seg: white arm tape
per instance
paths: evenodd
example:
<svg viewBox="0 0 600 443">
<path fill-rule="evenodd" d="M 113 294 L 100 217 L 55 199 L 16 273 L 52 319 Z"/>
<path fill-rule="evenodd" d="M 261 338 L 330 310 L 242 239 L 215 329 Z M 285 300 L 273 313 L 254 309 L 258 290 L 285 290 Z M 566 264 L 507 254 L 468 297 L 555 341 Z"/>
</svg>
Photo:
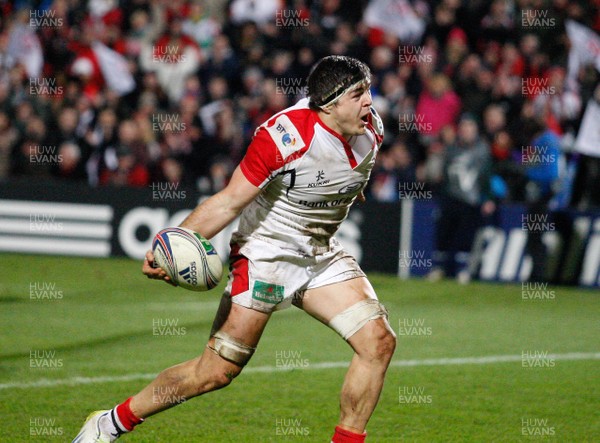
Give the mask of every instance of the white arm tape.
<svg viewBox="0 0 600 443">
<path fill-rule="evenodd" d="M 330 320 L 329 326 L 339 334 L 346 340 L 362 328 L 370 320 L 382 317 L 387 318 L 388 314 L 384 306 L 377 299 L 367 299 L 356 303 L 340 313 Z"/>
</svg>

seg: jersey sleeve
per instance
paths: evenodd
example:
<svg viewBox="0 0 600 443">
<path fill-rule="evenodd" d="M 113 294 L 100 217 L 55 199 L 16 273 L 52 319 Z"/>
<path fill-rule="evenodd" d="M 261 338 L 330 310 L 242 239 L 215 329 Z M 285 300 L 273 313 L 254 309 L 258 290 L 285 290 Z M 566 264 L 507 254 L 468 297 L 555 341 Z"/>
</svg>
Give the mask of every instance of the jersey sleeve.
<svg viewBox="0 0 600 443">
<path fill-rule="evenodd" d="M 255 186 L 262 188 L 273 178 L 276 173 L 283 165 L 282 159 L 278 149 L 268 132 L 264 127 L 260 127 L 254 136 L 249 146 L 245 155 L 240 164 L 240 168 L 245 177 Z"/>
</svg>

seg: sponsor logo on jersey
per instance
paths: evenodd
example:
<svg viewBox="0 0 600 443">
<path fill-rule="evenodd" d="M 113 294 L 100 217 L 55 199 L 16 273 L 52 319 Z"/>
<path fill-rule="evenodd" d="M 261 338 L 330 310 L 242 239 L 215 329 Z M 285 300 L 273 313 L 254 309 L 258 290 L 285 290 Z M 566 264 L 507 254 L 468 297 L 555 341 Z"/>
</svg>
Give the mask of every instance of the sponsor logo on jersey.
<svg viewBox="0 0 600 443">
<path fill-rule="evenodd" d="M 189 266 L 181 271 L 180 270 L 179 274 L 184 280 L 190 284 L 195 285 L 197 285 L 197 269 L 196 262 L 191 262 Z"/>
<path fill-rule="evenodd" d="M 343 187 L 339 190 L 339 194 L 350 194 L 355 192 L 359 190 L 363 187 L 363 183 L 361 182 L 355 182 L 350 184 Z"/>
<path fill-rule="evenodd" d="M 269 283 L 258 280 L 256 280 L 253 287 L 252 298 L 260 301 L 272 304 L 276 304 L 282 301 L 284 297 L 284 286 Z"/>
<path fill-rule="evenodd" d="M 301 149 L 305 146 L 305 144 L 297 129 L 286 115 L 281 115 L 276 118 L 273 124 L 265 126 L 266 128 L 281 154 L 283 159 L 287 158 L 288 156 Z"/>
<path fill-rule="evenodd" d="M 327 208 L 340 206 L 347 205 L 351 204 L 354 198 L 355 197 L 345 197 L 331 200 L 312 201 L 302 200 L 298 200 L 297 204 L 304 206 L 312 208 Z"/>
<path fill-rule="evenodd" d="M 308 186 L 310 188 L 326 185 L 330 183 L 330 179 L 325 179 L 325 173 L 323 170 L 319 170 L 316 175 L 316 182 L 309 183 Z"/>
<path fill-rule="evenodd" d="M 286 133 L 282 136 L 282 139 L 281 139 L 284 146 L 288 147 L 289 146 L 295 146 L 296 142 L 296 139 L 292 134 Z"/>
</svg>

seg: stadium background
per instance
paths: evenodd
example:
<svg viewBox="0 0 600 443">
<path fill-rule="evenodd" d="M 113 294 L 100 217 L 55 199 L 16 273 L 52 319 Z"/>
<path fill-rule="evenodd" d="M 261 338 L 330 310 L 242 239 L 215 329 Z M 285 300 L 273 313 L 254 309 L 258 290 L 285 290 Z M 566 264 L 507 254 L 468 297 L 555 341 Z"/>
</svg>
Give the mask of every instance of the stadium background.
<svg viewBox="0 0 600 443">
<path fill-rule="evenodd" d="M 0 374 L 2 441 L 60 441 L 77 431 L 88 410 L 115 402 L 144 385 L 158 370 L 191 357 L 208 332 L 220 288 L 204 297 L 144 280 L 139 271 L 139 258 L 155 230 L 177 222 L 203 197 L 222 189 L 260 122 L 302 97 L 309 68 L 321 55 L 346 54 L 365 60 L 373 70 L 373 104 L 384 118 L 387 136 L 367 193 L 367 203 L 354 208 L 339 235 L 347 248 L 357 255 L 389 311 L 400 342 L 379 406 L 368 428 L 373 442 L 428 441 L 594 441 L 598 435 L 597 326 L 598 299 L 596 291 L 559 284 L 600 285 L 600 144 L 598 130 L 600 4 L 596 1 L 289 1 L 67 1 L 0 2 L 0 259 L 5 270 L 0 281 Z M 325 328 L 317 328 L 300 312 L 288 310 L 275 317 L 247 371 L 232 387 L 149 420 L 129 441 L 325 441 L 337 416 L 337 391 L 350 351 Z M 503 281 L 462 286 L 452 281 L 398 280 L 394 274 L 424 276 L 434 269 L 435 227 L 445 189 L 443 159 L 462 120 L 474 120 L 491 161 L 490 194 L 498 208 L 476 240 L 474 279 Z M 528 233 L 521 221 L 531 203 L 527 198 L 530 166 L 554 167 L 560 173 L 546 211 L 547 281 L 528 282 L 533 265 L 525 250 Z M 560 157 L 531 166 L 523 159 L 541 146 L 533 143 L 536 116 L 559 140 Z M 214 242 L 225 256 L 230 229 Z M 583 25 L 567 37 L 567 20 Z M 289 336 L 289 327 L 302 332 Z"/>
<path fill-rule="evenodd" d="M 334 1 L 298 2 L 204 1 L 3 2 L 2 7 L 2 69 L 0 85 L 0 181 L 6 199 L 64 201 L 63 195 L 72 194 L 69 202 L 93 202 L 98 189 L 107 189 L 118 206 L 171 207 L 171 212 L 193 207 L 200 197 L 222 189 L 251 139 L 254 129 L 272 114 L 294 103 L 306 93 L 305 79 L 313 63 L 326 54 L 344 54 L 366 60 L 373 72 L 373 101 L 387 128 L 384 144 L 366 194 L 370 202 L 416 205 L 417 220 L 412 207 L 405 207 L 403 239 L 395 217 L 365 221 L 365 214 L 380 213 L 367 207 L 352 218 L 361 222 L 344 230 L 362 232 L 352 248 L 366 248 L 364 268 L 407 275 L 430 275 L 437 264 L 434 226 L 442 217 L 436 201 L 451 187 L 445 179 L 444 153 L 456 142 L 458 123 L 469 118 L 478 124 L 479 142 L 488 155 L 485 175 L 490 186 L 480 198 L 497 202 L 497 210 L 481 222 L 491 227 L 483 237 L 480 258 L 472 258 L 471 277 L 512 281 L 527 280 L 540 261 L 551 262 L 540 279 L 558 283 L 599 285 L 600 256 L 587 248 L 594 238 L 600 191 L 598 138 L 594 130 L 598 96 L 598 37 L 592 32 L 600 27 L 597 2 Z M 120 231 L 122 220 L 108 215 L 112 226 L 98 226 L 71 213 L 44 212 L 37 205 L 12 209 L 7 201 L 0 228 L 0 249 L 9 251 L 141 257 L 139 250 L 159 224 L 152 217 L 126 234 Z M 528 224 L 514 221 L 527 216 L 528 190 L 538 162 L 553 174 L 552 201 L 543 208 L 539 225 L 547 249 L 532 263 L 527 247 Z M 554 146 L 535 144 L 537 123 L 556 136 Z M 400 243 L 399 258 L 393 250 L 383 259 L 368 260 L 391 241 Z M 387 226 L 375 240 L 365 227 L 374 223 Z M 474 227 L 455 226 L 459 236 L 470 239 Z M 566 34 L 569 21 L 577 23 L 579 34 Z M 491 248 L 500 256 L 485 264 Z M 219 240 L 221 254 L 227 255 L 226 240 Z M 123 247 L 127 235 L 137 249 Z M 589 107 L 589 122 L 584 130 L 582 120 Z M 467 189 L 465 195 L 478 194 L 477 189 Z"/>
</svg>

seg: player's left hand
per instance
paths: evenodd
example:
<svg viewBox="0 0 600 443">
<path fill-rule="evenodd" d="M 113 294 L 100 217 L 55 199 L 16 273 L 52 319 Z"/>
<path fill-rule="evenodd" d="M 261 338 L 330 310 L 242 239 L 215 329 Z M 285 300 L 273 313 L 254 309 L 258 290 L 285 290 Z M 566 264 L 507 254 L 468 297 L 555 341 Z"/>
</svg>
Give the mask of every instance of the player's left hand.
<svg viewBox="0 0 600 443">
<path fill-rule="evenodd" d="M 170 278 L 162 268 L 156 266 L 154 260 L 154 255 L 150 249 L 146 254 L 143 264 L 142 269 L 143 274 L 147 276 L 148 278 L 153 279 L 163 280 L 173 286 L 177 286 Z"/>
<path fill-rule="evenodd" d="M 362 203 L 366 202 L 366 198 L 363 191 L 360 191 L 360 192 L 357 197 L 359 202 Z"/>
</svg>

